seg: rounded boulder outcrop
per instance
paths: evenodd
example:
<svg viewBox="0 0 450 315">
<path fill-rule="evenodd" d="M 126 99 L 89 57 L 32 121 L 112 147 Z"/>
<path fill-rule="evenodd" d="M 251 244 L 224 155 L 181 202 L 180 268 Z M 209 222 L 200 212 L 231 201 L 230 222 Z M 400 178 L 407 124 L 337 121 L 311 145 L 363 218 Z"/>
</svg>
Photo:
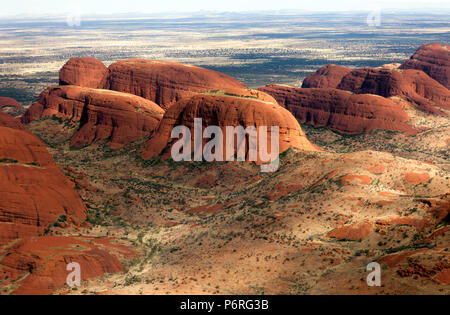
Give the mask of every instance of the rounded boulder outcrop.
<svg viewBox="0 0 450 315">
<path fill-rule="evenodd" d="M 421 70 L 440 83 L 448 89 L 450 89 L 450 46 L 445 44 L 437 43 L 430 43 L 421 46 L 411 57 L 411 58 L 402 64 L 400 68 L 403 69 L 414 69 Z"/>
<path fill-rule="evenodd" d="M 14 117 L 16 117 L 20 116 L 25 112 L 25 108 L 18 102 L 15 99 L 7 97 L 0 97 L 0 111 L 2 111 Z"/>
<path fill-rule="evenodd" d="M 31 106 L 21 120 L 26 123 L 42 118 L 55 116 L 73 121 L 80 122 L 80 128 L 71 139 L 71 144 L 76 147 L 82 147 L 101 139 L 109 139 L 109 144 L 113 149 L 145 137 L 156 128 L 163 116 L 164 112 L 157 104 L 143 98 L 130 94 L 113 91 L 87 88 L 75 86 L 61 86 L 46 89 L 41 95 L 38 101 Z"/>
<path fill-rule="evenodd" d="M 277 85 L 269 85 L 258 89 L 273 96 L 278 102 L 282 106 L 289 110 L 300 122 L 311 124 L 315 126 L 326 127 L 344 133 L 353 134 L 357 134 L 379 129 L 408 132 L 413 132 L 413 128 L 405 123 L 409 120 L 408 114 L 401 107 L 390 100 L 376 95 L 360 95 L 349 92 L 336 89 L 297 88 Z"/>
<path fill-rule="evenodd" d="M 279 126 L 279 152 L 281 153 L 290 148 L 296 148 L 313 151 L 320 150 L 316 146 L 309 142 L 299 124 L 289 111 L 281 107 L 269 96 L 265 93 L 245 90 L 240 93 L 234 89 L 231 94 L 226 91 L 203 93 L 180 101 L 168 109 L 158 128 L 147 142 L 143 155 L 144 159 L 156 158 L 161 154 L 165 155 L 170 154 L 170 148 L 177 139 L 171 139 L 171 131 L 178 126 L 185 126 L 190 129 L 192 137 L 194 137 L 194 118 L 201 118 L 203 130 L 209 126 L 217 126 L 221 129 L 224 138 L 223 143 L 224 161 L 228 158 L 226 147 L 226 127 L 234 127 L 241 126 L 245 128 L 253 126 L 259 131 L 261 127 L 266 126 L 268 136 L 267 145 L 270 146 L 271 140 L 271 126 Z M 235 146 L 232 152 L 233 156 L 237 152 L 236 142 L 233 142 Z M 248 147 L 246 147 L 246 158 L 248 155 Z M 207 140 L 203 139 L 203 148 Z"/>
<path fill-rule="evenodd" d="M 9 97 L 0 97 L 0 109 L 2 109 L 5 107 L 19 107 L 19 108 L 23 107 L 21 104 L 14 99 Z"/>
<path fill-rule="evenodd" d="M 132 251 L 119 245 L 111 243 L 109 238 L 99 242 L 95 238 L 89 237 L 40 236 L 21 239 L 15 243 L 5 247 L 0 253 L 0 282 L 6 286 L 14 283 L 11 293 L 17 295 L 48 295 L 67 284 L 67 278 L 70 272 L 67 268 L 69 263 L 75 262 L 79 264 L 81 271 L 80 276 L 82 281 L 101 276 L 107 273 L 121 272 L 125 268 L 117 256 L 122 257 Z"/>
<path fill-rule="evenodd" d="M 74 191 L 73 184 L 67 180 L 46 149 L 42 142 L 32 134 L 18 121 L 12 117 L 0 112 L 0 189 L 1 193 L 0 204 L 0 245 L 17 238 L 37 235 L 45 231 L 49 225 L 54 223 L 63 215 L 81 223 L 86 217 L 86 209 L 79 195 Z"/>
<path fill-rule="evenodd" d="M 338 89 L 350 91 L 359 94 L 375 94 L 385 97 L 398 96 L 405 99 L 418 109 L 425 112 L 434 114 L 447 115 L 440 109 L 450 109 L 450 91 L 445 87 L 422 71 L 409 69 L 405 70 L 394 70 L 375 68 L 364 68 L 351 71 L 346 75 L 338 86 Z"/>
<path fill-rule="evenodd" d="M 27 131 L 27 130 L 23 124 L 17 119 L 5 113 L 0 111 L 0 127 L 7 127 L 13 129 L 25 131 Z"/>
<path fill-rule="evenodd" d="M 82 57 L 75 57 L 77 58 L 72 58 L 64 65 L 60 71 L 59 76 L 59 85 L 75 85 L 90 88 L 101 89 L 105 87 L 108 71 L 107 67 L 100 61 L 96 59 L 92 58 Z"/>
<path fill-rule="evenodd" d="M 196 94 L 212 90 L 231 89 L 242 89 L 247 87 L 244 84 L 229 76 L 215 71 L 198 67 L 171 62 L 152 60 L 135 59 L 137 60 L 123 60 L 110 65 L 107 83 L 107 88 L 113 90 L 137 95 L 152 101 L 166 109 L 183 98 L 187 98 Z"/>
<path fill-rule="evenodd" d="M 352 70 L 346 67 L 333 64 L 328 64 L 318 69 L 315 73 L 314 73 L 304 79 L 302 84 L 302 88 L 336 88 L 339 84 L 344 76 Z"/>
</svg>

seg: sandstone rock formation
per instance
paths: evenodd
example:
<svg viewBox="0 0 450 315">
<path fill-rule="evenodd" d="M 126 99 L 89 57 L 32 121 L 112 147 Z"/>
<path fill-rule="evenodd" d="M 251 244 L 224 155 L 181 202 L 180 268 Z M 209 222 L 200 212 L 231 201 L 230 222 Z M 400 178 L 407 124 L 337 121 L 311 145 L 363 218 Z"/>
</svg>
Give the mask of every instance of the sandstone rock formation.
<svg viewBox="0 0 450 315">
<path fill-rule="evenodd" d="M 403 69 L 416 69 L 421 70 L 440 83 L 448 89 L 450 89 L 450 46 L 445 44 L 437 43 L 430 43 L 421 46 L 411 57 L 411 58 L 402 64 L 400 68 Z"/>
<path fill-rule="evenodd" d="M 379 129 L 407 132 L 413 132 L 413 128 L 405 123 L 410 119 L 406 112 L 396 104 L 390 100 L 376 95 L 354 94 L 350 92 L 334 89 L 297 88 L 277 85 L 269 85 L 258 89 L 271 95 L 277 100 L 279 104 L 287 109 L 301 122 L 311 124 L 315 126 L 324 126 L 343 133 L 355 134 L 367 132 Z"/>
<path fill-rule="evenodd" d="M 302 88 L 336 88 L 339 84 L 344 76 L 352 70 L 346 67 L 333 64 L 328 64 L 318 69 L 315 73 L 314 73 L 304 79 L 302 84 Z"/>
<path fill-rule="evenodd" d="M 85 220 L 85 207 L 78 194 L 74 191 L 73 186 L 64 176 L 40 140 L 29 132 L 21 123 L 9 116 L 0 112 L 0 189 L 1 193 L 0 204 L 0 244 L 6 243 L 13 239 L 41 234 L 51 224 L 55 222 L 63 215 L 75 222 L 81 222 Z"/>
<path fill-rule="evenodd" d="M 163 61 L 149 60 L 124 60 L 112 64 L 109 68 L 109 73 L 107 85 L 108 89 L 134 94 L 150 100 L 158 104 L 165 110 L 175 103 L 183 98 L 190 97 L 198 93 L 205 92 L 210 90 L 231 89 L 241 89 L 246 88 L 244 84 L 229 76 L 221 73 L 206 69 L 177 63 Z"/>
<path fill-rule="evenodd" d="M 22 118 L 23 123 L 29 123 L 34 120 L 55 115 L 60 118 L 80 122 L 80 129 L 71 139 L 72 145 L 78 147 L 84 146 L 100 139 L 109 139 L 109 143 L 112 148 L 117 148 L 146 136 L 156 128 L 164 113 L 158 105 L 150 101 L 134 95 L 106 90 L 93 89 L 75 86 L 62 86 L 46 89 L 40 96 L 38 101 L 31 106 Z"/>
<path fill-rule="evenodd" d="M 0 97 L 0 109 L 2 109 L 4 107 L 22 107 L 22 105 L 15 100 L 15 99 L 7 97 Z"/>
<path fill-rule="evenodd" d="M 92 58 L 87 58 L 85 57 L 81 58 L 77 57 L 71 59 L 64 65 L 60 71 L 59 75 L 59 79 L 60 85 L 74 85 L 91 88 L 97 88 L 101 89 L 105 87 L 108 71 L 107 67 L 100 61 L 96 59 Z"/>
<path fill-rule="evenodd" d="M 0 97 L 0 111 L 2 111 L 14 117 L 20 116 L 25 112 L 25 108 L 13 98 L 5 97 Z"/>
<path fill-rule="evenodd" d="M 368 68 L 364 68 L 351 71 L 351 72 L 344 76 L 337 88 L 344 90 L 351 91 L 358 94 L 375 94 L 385 97 L 398 96 L 404 98 L 415 106 L 420 110 L 428 113 L 446 115 L 441 109 L 450 109 L 450 91 L 439 83 L 420 70 L 414 70 L 410 69 L 404 70 L 396 70 Z"/>
<path fill-rule="evenodd" d="M 102 247 L 95 238 L 79 237 L 42 236 L 22 239 L 6 248 L 0 254 L 0 281 L 4 287 L 14 283 L 15 288 L 13 294 L 41 295 L 50 294 L 62 286 L 66 284 L 66 279 L 70 272 L 66 268 L 69 263 L 75 262 L 80 265 L 82 281 L 108 273 L 120 272 L 125 268 L 116 256 L 108 252 L 112 251 L 127 254 L 126 250 L 108 242 L 101 242 Z"/>
<path fill-rule="evenodd" d="M 285 109 L 280 106 L 264 93 L 245 90 L 239 93 L 236 89 L 231 92 L 224 91 L 201 94 L 180 101 L 168 109 L 159 126 L 147 143 L 143 155 L 145 159 L 155 158 L 174 143 L 177 139 L 171 139 L 171 133 L 174 127 L 181 125 L 186 126 L 191 130 L 191 136 L 193 137 L 194 118 L 203 118 L 203 128 L 213 125 L 221 127 L 224 138 L 224 158 L 226 153 L 225 145 L 226 141 L 225 126 L 255 126 L 258 130 L 262 126 L 268 126 L 268 145 L 270 149 L 270 126 L 279 126 L 279 149 L 280 153 L 291 147 L 315 151 L 319 149 L 309 142 L 295 118 Z M 170 154 L 170 150 L 166 150 L 166 154 Z M 246 147 L 246 157 L 248 152 Z"/>
<path fill-rule="evenodd" d="M 5 127 L 13 129 L 21 130 L 25 132 L 29 132 L 28 131 L 22 123 L 17 119 L 5 113 L 1 112 L 0 113 L 0 127 Z"/>
</svg>

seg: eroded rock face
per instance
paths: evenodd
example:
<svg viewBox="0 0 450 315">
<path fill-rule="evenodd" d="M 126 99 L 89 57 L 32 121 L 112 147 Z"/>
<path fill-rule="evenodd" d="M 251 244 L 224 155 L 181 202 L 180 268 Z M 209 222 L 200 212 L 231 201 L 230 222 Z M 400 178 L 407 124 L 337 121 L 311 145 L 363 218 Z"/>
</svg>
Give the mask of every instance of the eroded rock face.
<svg viewBox="0 0 450 315">
<path fill-rule="evenodd" d="M 352 71 L 345 76 L 337 88 L 353 92 L 359 94 L 375 94 L 385 97 L 398 96 L 404 98 L 411 103 L 418 109 L 428 113 L 446 115 L 441 109 L 450 109 L 450 91 L 439 83 L 420 70 L 396 70 L 368 68 L 365 68 Z"/>
<path fill-rule="evenodd" d="M 75 262 L 80 265 L 82 281 L 108 273 L 121 272 L 125 268 L 116 256 L 117 254 L 125 256 L 129 255 L 130 251 L 105 239 L 101 242 L 94 238 L 80 237 L 42 236 L 22 239 L 0 252 L 3 257 L 0 262 L 0 280 L 3 286 L 8 286 L 15 280 L 13 294 L 41 295 L 50 294 L 67 283 L 66 279 L 70 272 L 66 268 L 69 263 Z"/>
<path fill-rule="evenodd" d="M 0 109 L 2 109 L 4 107 L 22 107 L 22 105 L 15 100 L 15 99 L 7 97 L 0 97 Z"/>
<path fill-rule="evenodd" d="M 28 131 L 22 123 L 17 119 L 5 113 L 0 111 L 0 126 L 2 127 L 6 127 L 19 130 Z"/>
<path fill-rule="evenodd" d="M 343 77 L 352 70 L 344 66 L 340 66 L 333 64 L 328 64 L 318 69 L 315 73 L 314 73 L 304 79 L 302 84 L 302 88 L 337 88 Z"/>
<path fill-rule="evenodd" d="M 183 98 L 187 98 L 196 94 L 212 90 L 233 89 L 242 89 L 247 87 L 244 84 L 229 76 L 218 72 L 202 68 L 170 62 L 151 60 L 123 60 L 110 65 L 107 87 L 109 89 L 141 96 L 158 104 L 165 110 L 175 103 Z"/>
<path fill-rule="evenodd" d="M 315 151 L 319 149 L 310 143 L 296 120 L 288 111 L 280 106 L 264 93 L 252 92 L 245 90 L 239 93 L 235 89 L 232 93 L 220 92 L 201 94 L 180 101 L 168 109 L 158 128 L 146 144 L 146 149 L 143 154 L 144 159 L 155 158 L 167 148 L 170 148 L 177 139 L 171 139 L 171 133 L 174 127 L 182 125 L 188 127 L 191 131 L 191 137 L 194 137 L 194 118 L 202 118 L 203 128 L 210 126 L 218 126 L 222 129 L 224 140 L 224 159 L 226 159 L 226 126 L 255 126 L 258 131 L 261 126 L 268 126 L 268 145 L 270 149 L 270 126 L 279 126 L 279 153 L 283 152 L 289 148 L 297 148 Z M 165 156 L 170 156 L 170 150 L 166 150 Z M 203 146 L 210 140 L 204 139 Z M 246 157 L 248 152 L 246 147 Z"/>
<path fill-rule="evenodd" d="M 28 124 L 32 122 L 32 121 L 47 117 L 56 116 L 65 119 L 79 121 L 81 118 L 85 104 L 81 101 L 76 99 L 76 93 L 72 93 L 72 90 L 76 90 L 77 88 L 73 86 L 64 87 L 63 85 L 59 87 L 50 87 L 43 91 L 40 95 L 37 102 L 33 103 L 28 109 L 21 119 L 21 123 Z"/>
<path fill-rule="evenodd" d="M 315 126 L 324 126 L 343 133 L 357 134 L 379 129 L 407 132 L 413 132 L 413 128 L 405 123 L 410 119 L 406 112 L 400 107 L 389 99 L 374 95 L 355 94 L 345 91 L 334 89 L 297 88 L 277 85 L 270 85 L 258 89 L 271 95 L 277 100 L 279 104 L 287 109 L 301 122 L 311 124 Z"/>
<path fill-rule="evenodd" d="M 96 59 L 83 57 L 71 58 L 64 66 L 60 69 L 59 78 L 60 85 L 74 85 L 91 88 L 97 89 L 101 89 L 105 87 L 108 71 L 107 67 L 100 61 Z"/>
<path fill-rule="evenodd" d="M 448 89 L 450 89 L 450 46 L 439 43 L 430 43 L 421 46 L 411 57 L 411 58 L 401 65 L 400 69 L 414 69 L 421 70 L 440 83 Z"/>
<path fill-rule="evenodd" d="M 165 111 L 154 103 L 150 101 L 134 95 L 112 91 L 86 88 L 75 86 L 61 86 L 59 87 L 49 88 L 42 93 L 38 101 L 31 106 L 23 117 L 22 122 L 27 123 L 40 118 L 56 116 L 65 119 L 80 122 L 80 130 L 71 138 L 71 145 L 81 147 L 101 139 L 109 139 L 109 143 L 112 148 L 117 148 L 146 136 L 156 128 Z"/>
<path fill-rule="evenodd" d="M 0 97 L 0 111 L 2 111 L 14 117 L 20 116 L 25 112 L 25 108 L 13 98 L 5 97 Z"/>
<path fill-rule="evenodd" d="M 67 180 L 39 139 L 33 135 L 18 121 L 4 113 L 0 113 L 0 189 L 1 193 L 0 204 L 0 244 L 6 243 L 14 239 L 29 236 L 34 236 L 40 234 L 51 224 L 57 221 L 62 214 L 76 222 L 83 222 L 86 217 L 85 213 L 86 209 L 79 196 L 74 190 L 73 184 Z"/>
</svg>

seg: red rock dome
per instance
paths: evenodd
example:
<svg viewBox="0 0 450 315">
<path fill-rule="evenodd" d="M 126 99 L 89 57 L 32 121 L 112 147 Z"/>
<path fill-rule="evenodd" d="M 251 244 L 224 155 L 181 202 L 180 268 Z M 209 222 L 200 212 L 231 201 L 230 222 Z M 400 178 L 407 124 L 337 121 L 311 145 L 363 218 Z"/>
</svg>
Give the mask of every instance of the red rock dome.
<svg viewBox="0 0 450 315">
<path fill-rule="evenodd" d="M 101 139 L 108 139 L 111 147 L 116 148 L 145 137 L 155 129 L 164 115 L 164 110 L 154 103 L 150 101 L 134 95 L 106 90 L 93 89 L 76 86 L 60 86 L 46 89 L 40 96 L 38 101 L 31 106 L 22 118 L 23 123 L 29 123 L 34 120 L 55 115 L 62 118 L 80 122 L 80 129 L 71 139 L 72 145 L 78 147 L 84 146 Z"/>
<path fill-rule="evenodd" d="M 436 114 L 447 115 L 439 109 L 450 109 L 450 91 L 439 83 L 420 70 L 396 70 L 368 68 L 365 68 L 352 71 L 345 76 L 337 88 L 344 90 L 351 91 L 358 94 L 376 94 L 384 97 L 397 96 L 401 97 L 412 103 L 418 109 L 425 112 Z"/>
<path fill-rule="evenodd" d="M 5 97 L 0 97 L 0 111 L 2 111 L 14 117 L 16 117 L 20 116 L 25 112 L 25 108 L 13 98 Z"/>
<path fill-rule="evenodd" d="M 4 107 L 24 107 L 19 103 L 15 100 L 15 99 L 7 97 L 0 97 L 0 109 L 2 109 Z"/>
<path fill-rule="evenodd" d="M 390 100 L 376 95 L 354 94 L 350 92 L 334 89 L 297 88 L 277 85 L 270 85 L 258 89 L 273 96 L 278 102 L 282 106 L 289 110 L 299 121 L 317 126 L 324 126 L 343 133 L 357 134 L 367 132 L 378 129 L 413 132 L 413 128 L 405 123 L 410 119 L 404 110 Z"/>
<path fill-rule="evenodd" d="M 332 64 L 328 64 L 318 69 L 318 70 L 314 73 L 304 79 L 302 84 L 302 88 L 336 88 L 339 84 L 343 77 L 351 71 L 349 68 Z"/>
<path fill-rule="evenodd" d="M 67 180 L 46 149 L 42 142 L 28 131 L 22 124 L 12 117 L 0 112 L 0 189 L 1 193 L 0 204 L 0 245 L 14 239 L 29 236 L 35 236 L 42 232 L 51 224 L 57 221 L 60 216 L 64 215 L 80 222 L 85 220 L 85 213 L 86 209 L 79 196 L 73 189 L 73 184 Z"/>
<path fill-rule="evenodd" d="M 450 89 L 450 46 L 445 44 L 437 43 L 429 43 L 421 46 L 411 57 L 411 58 L 401 65 L 400 69 L 414 69 L 421 70 L 440 83 L 448 89 Z"/>
<path fill-rule="evenodd" d="M 4 286 L 14 283 L 14 295 L 48 295 L 66 284 L 68 274 L 67 267 L 70 262 L 77 262 L 81 269 L 81 280 L 86 280 L 90 278 L 101 276 L 106 273 L 113 273 L 121 271 L 125 268 L 117 257 L 108 252 L 117 252 L 118 245 L 111 244 L 107 238 L 97 245 L 97 239 L 85 237 L 42 236 L 21 239 L 0 251 L 0 280 Z"/>
<path fill-rule="evenodd" d="M 72 58 L 64 65 L 60 71 L 59 75 L 59 79 L 60 85 L 74 85 L 91 88 L 100 89 L 105 87 L 108 70 L 106 66 L 100 61 L 96 59 L 83 57 L 78 57 L 76 58 Z"/>
<path fill-rule="evenodd" d="M 107 85 L 108 89 L 134 94 L 150 100 L 158 104 L 164 109 L 168 108 L 175 103 L 183 98 L 190 97 L 198 93 L 214 90 L 231 89 L 242 89 L 247 87 L 244 84 L 229 76 L 218 72 L 198 67 L 163 61 L 149 60 L 124 60 L 112 64 L 109 68 L 109 73 Z"/>
<path fill-rule="evenodd" d="M 295 118 L 285 109 L 280 106 L 264 93 L 252 92 L 255 97 L 250 97 L 248 89 L 239 93 L 235 90 L 231 93 L 212 93 L 200 94 L 180 101 L 168 109 L 157 129 L 148 141 L 143 155 L 144 159 L 156 158 L 167 148 L 171 146 L 175 139 L 171 139 L 171 133 L 174 127 L 182 125 L 188 127 L 193 135 L 194 118 L 202 118 L 204 128 L 211 125 L 220 127 L 223 131 L 224 137 L 226 133 L 223 129 L 227 126 L 255 126 L 258 130 L 259 126 L 279 126 L 279 153 L 283 152 L 289 148 L 295 148 L 316 151 L 317 147 L 309 142 Z M 268 130 L 269 138 L 271 132 Z"/>
</svg>

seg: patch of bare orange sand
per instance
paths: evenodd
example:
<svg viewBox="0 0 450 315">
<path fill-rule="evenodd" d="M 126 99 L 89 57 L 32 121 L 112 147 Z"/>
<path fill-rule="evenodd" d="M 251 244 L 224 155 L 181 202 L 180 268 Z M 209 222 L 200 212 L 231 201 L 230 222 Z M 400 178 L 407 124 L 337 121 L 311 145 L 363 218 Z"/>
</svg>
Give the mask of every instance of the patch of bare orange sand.
<svg viewBox="0 0 450 315">
<path fill-rule="evenodd" d="M 386 167 L 382 164 L 376 164 L 367 168 L 366 170 L 374 174 L 381 174 L 385 172 L 386 171 Z"/>
<path fill-rule="evenodd" d="M 405 174 L 405 180 L 408 184 L 413 185 L 423 184 L 427 183 L 430 179 L 430 175 L 428 173 L 424 172 L 425 173 L 419 173 L 409 172 Z"/>
<path fill-rule="evenodd" d="M 372 227 L 372 223 L 368 222 L 361 222 L 363 223 L 358 223 L 342 227 L 334 230 L 326 235 L 331 238 L 335 238 L 339 240 L 358 240 L 362 239 L 368 235 L 371 231 Z"/>
<path fill-rule="evenodd" d="M 351 185 L 368 185 L 372 183 L 372 179 L 370 176 L 364 175 L 356 175 L 350 174 L 342 177 L 341 177 L 340 181 L 342 186 Z"/>
</svg>

